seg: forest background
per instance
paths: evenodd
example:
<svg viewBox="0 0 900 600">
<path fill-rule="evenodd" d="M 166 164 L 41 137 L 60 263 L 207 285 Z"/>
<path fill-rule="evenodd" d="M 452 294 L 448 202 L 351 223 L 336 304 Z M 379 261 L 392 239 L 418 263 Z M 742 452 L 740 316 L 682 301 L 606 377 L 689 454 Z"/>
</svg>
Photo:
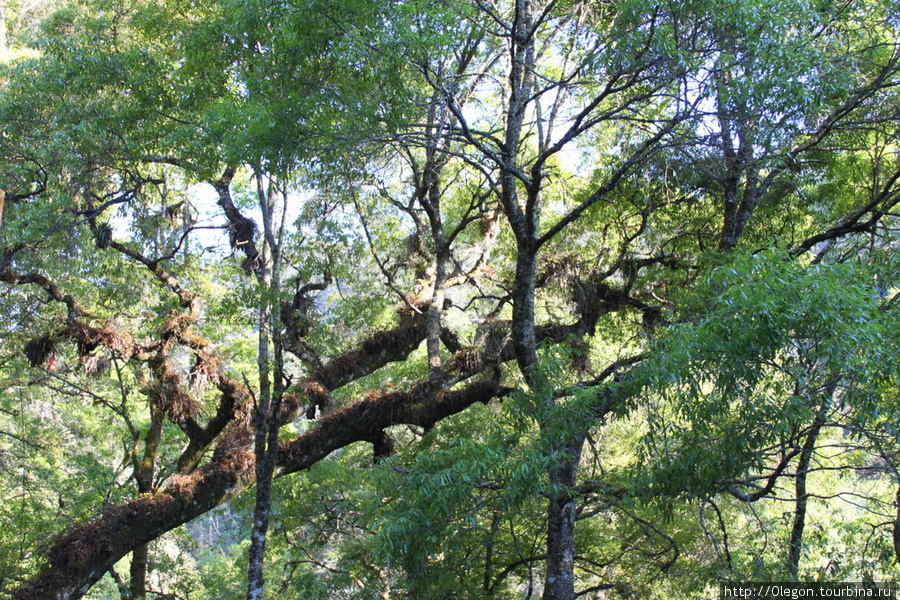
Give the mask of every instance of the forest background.
<svg viewBox="0 0 900 600">
<path fill-rule="evenodd" d="M 897 581 L 900 554 L 900 346 L 897 205 L 900 200 L 900 10 L 888 0 L 724 0 L 583 2 L 576 0 L 102 0 L 73 3 L 1 0 L 0 16 L 0 596 L 16 598 L 382 598 L 441 599 L 708 598 L 723 581 Z"/>
</svg>

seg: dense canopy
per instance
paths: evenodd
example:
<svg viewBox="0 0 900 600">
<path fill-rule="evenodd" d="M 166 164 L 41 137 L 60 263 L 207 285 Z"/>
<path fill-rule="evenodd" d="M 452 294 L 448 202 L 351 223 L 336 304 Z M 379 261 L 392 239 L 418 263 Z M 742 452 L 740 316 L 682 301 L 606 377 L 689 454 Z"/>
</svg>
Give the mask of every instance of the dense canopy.
<svg viewBox="0 0 900 600">
<path fill-rule="evenodd" d="M 706 598 L 725 581 L 895 581 L 900 574 L 900 261 L 897 205 L 900 201 L 900 28 L 896 3 L 882 0 L 579 1 L 575 0 L 96 0 L 72 3 L 2 0 L 0 12 L 0 596 L 16 598 L 376 598 L 445 599 Z"/>
</svg>

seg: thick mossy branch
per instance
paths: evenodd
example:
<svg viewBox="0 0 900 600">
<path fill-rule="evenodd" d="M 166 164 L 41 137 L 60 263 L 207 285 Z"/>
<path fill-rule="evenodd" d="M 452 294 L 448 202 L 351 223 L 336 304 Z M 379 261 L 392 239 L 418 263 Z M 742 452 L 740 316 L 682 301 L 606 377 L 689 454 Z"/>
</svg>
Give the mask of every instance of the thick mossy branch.
<svg viewBox="0 0 900 600">
<path fill-rule="evenodd" d="M 365 340 L 358 348 L 330 361 L 315 373 L 311 379 L 319 382 L 330 390 L 338 389 L 390 363 L 404 359 L 421 344 L 425 337 L 425 320 L 423 315 L 414 315 L 397 327 L 389 330 L 377 332 Z"/>
<path fill-rule="evenodd" d="M 316 429 L 282 447 L 279 453 L 279 473 L 283 475 L 306 469 L 338 448 L 356 441 L 378 442 L 385 428 L 400 424 L 414 425 L 429 428 L 446 417 L 456 414 L 477 403 L 484 403 L 510 393 L 513 389 L 491 382 L 476 382 L 458 390 L 434 390 L 435 383 L 426 382 L 407 390 L 391 391 L 375 397 L 367 398 L 329 415 L 320 421 Z"/>
<path fill-rule="evenodd" d="M 311 377 L 299 383 L 296 389 L 310 401 L 306 412 L 307 418 L 314 419 L 317 408 L 321 414 L 328 414 L 334 405 L 330 395 L 331 391 L 344 387 L 351 382 L 366 376 L 391 363 L 406 359 L 425 339 L 425 317 L 421 314 L 412 314 L 403 317 L 399 326 L 389 330 L 377 332 L 362 342 L 359 346 L 319 367 Z"/>
<path fill-rule="evenodd" d="M 248 462 L 237 455 L 210 465 L 189 476 L 177 478 L 164 492 L 143 495 L 126 504 L 110 509 L 93 522 L 77 527 L 57 540 L 47 553 L 47 563 L 40 576 L 14 593 L 14 600 L 63 599 L 78 599 L 121 558 L 133 549 L 141 546 L 208 511 L 251 485 L 253 480 L 252 453 Z"/>
<path fill-rule="evenodd" d="M 78 527 L 59 539 L 47 553 L 47 562 L 39 576 L 13 594 L 13 600 L 51 600 L 80 598 L 112 565 L 134 549 L 195 518 L 252 486 L 254 481 L 254 455 L 247 450 L 249 438 L 240 435 L 239 430 L 250 432 L 246 417 L 235 421 L 229 429 L 234 434 L 233 438 L 226 434 L 216 450 L 212 462 L 189 475 L 178 476 L 163 490 L 155 494 L 142 496 L 124 505 L 111 509 L 96 521 Z M 425 383 L 408 391 L 394 391 L 366 399 L 330 415 L 310 431 L 282 447 L 278 454 L 278 476 L 304 470 L 337 450 L 355 442 L 376 442 L 382 439 L 384 428 L 398 424 L 429 426 L 478 402 L 484 403 L 508 393 L 512 389 L 489 382 L 479 382 L 454 391 L 430 390 L 434 384 Z"/>
</svg>

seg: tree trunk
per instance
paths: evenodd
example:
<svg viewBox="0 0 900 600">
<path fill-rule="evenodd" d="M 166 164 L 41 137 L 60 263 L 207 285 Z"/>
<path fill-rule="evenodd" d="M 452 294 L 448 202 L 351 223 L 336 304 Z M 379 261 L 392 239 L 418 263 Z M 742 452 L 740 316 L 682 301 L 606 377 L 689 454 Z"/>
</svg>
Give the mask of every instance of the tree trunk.
<svg viewBox="0 0 900 600">
<path fill-rule="evenodd" d="M 428 148 L 426 161 L 422 175 L 422 188 L 419 192 L 420 203 L 428 216 L 432 238 L 435 247 L 434 282 L 428 312 L 426 316 L 426 345 L 430 374 L 437 374 L 441 367 L 440 351 L 441 343 L 440 338 L 442 317 L 449 263 L 451 256 L 450 249 L 445 237 L 441 207 L 440 173 L 447 159 L 439 157 L 437 146 L 440 140 L 434 139 L 432 147 Z"/>
<path fill-rule="evenodd" d="M 438 246 L 435 261 L 435 276 L 433 293 L 426 318 L 426 343 L 429 365 L 429 372 L 433 375 L 439 373 L 441 368 L 441 360 L 440 355 L 442 316 L 446 294 L 447 268 L 450 257 L 449 250 L 444 242 L 442 232 L 434 232 L 435 241 Z"/>
<path fill-rule="evenodd" d="M 129 576 L 129 589 L 131 600 L 137 600 L 146 598 L 146 585 L 149 561 L 149 544 L 144 544 L 132 551 L 131 562 Z"/>
<path fill-rule="evenodd" d="M 818 435 L 826 420 L 829 403 L 827 400 L 817 413 L 808 433 L 802 449 L 795 477 L 795 490 L 796 494 L 794 519 L 789 542 L 787 566 L 788 572 L 793 581 L 797 581 L 799 576 L 799 563 L 802 550 L 802 541 L 807 510 L 808 495 L 806 486 L 810 462 L 816 446 Z"/>
<path fill-rule="evenodd" d="M 260 397 L 255 411 L 254 426 L 254 444 L 256 487 L 256 497 L 249 555 L 247 600 L 258 600 L 262 598 L 264 582 L 264 559 L 267 533 L 271 508 L 271 489 L 275 466 L 279 427 L 278 420 L 282 394 L 282 359 L 277 341 L 274 363 L 270 352 L 270 341 L 277 337 L 280 326 L 279 294 L 281 287 L 281 272 L 280 231 L 277 240 L 273 222 L 277 192 L 276 181 L 272 178 L 266 191 L 262 174 L 256 176 L 260 207 L 263 215 L 264 235 L 262 258 L 258 275 L 262 291 L 259 309 L 259 328 L 258 365 Z M 274 367 L 274 386 L 272 382 L 273 363 Z"/>
<path fill-rule="evenodd" d="M 534 304 L 536 281 L 536 250 L 534 240 L 519 241 L 515 284 L 513 294 L 513 306 L 512 331 L 517 363 L 528 384 L 533 387 L 533 392 L 537 393 L 539 385 L 532 378 L 532 371 L 537 362 L 537 343 L 535 327 L 535 309 Z"/>
<path fill-rule="evenodd" d="M 153 492 L 153 479 L 155 475 L 155 467 L 165 416 L 161 411 L 151 407 L 151 423 L 145 438 L 144 456 L 139 460 L 135 453 L 132 458 L 134 466 L 134 477 L 137 484 L 139 494 L 148 494 Z M 129 592 L 132 600 L 141 600 L 146 598 L 146 585 L 149 566 L 149 544 L 142 544 L 132 551 L 131 562 L 129 570 Z"/>
<path fill-rule="evenodd" d="M 542 410 L 547 413 L 565 409 L 557 406 L 545 384 L 536 377 L 537 347 L 535 300 L 538 242 L 540 234 L 541 192 L 540 172 L 531 173 L 532 180 L 526 184 L 527 194 L 523 210 L 519 200 L 518 188 L 521 182 L 516 172 L 519 167 L 519 154 L 523 125 L 534 87 L 535 41 L 533 27 L 533 6 L 529 0 L 516 0 L 512 37 L 510 73 L 509 77 L 510 95 L 502 155 L 504 165 L 501 180 L 503 208 L 517 241 L 517 255 L 513 302 L 512 334 L 518 366 Z M 575 483 L 583 436 L 571 443 L 562 442 L 557 448 L 566 457 L 563 462 L 549 470 L 548 477 L 557 495 L 549 502 L 547 526 L 547 569 L 543 600 L 574 600 L 574 546 L 575 502 L 569 495 Z M 541 423 L 542 431 L 555 426 Z M 549 430 L 550 435 L 557 435 L 556 430 Z"/>
<path fill-rule="evenodd" d="M 276 465 L 280 426 L 279 417 L 283 392 L 277 384 L 266 404 L 260 403 L 255 435 L 255 452 L 256 460 L 255 471 L 257 484 L 254 514 L 254 522 L 249 553 L 248 592 L 248 600 L 259 600 L 262 596 L 264 581 L 264 559 L 267 534 L 271 509 L 271 489 Z M 282 376 L 280 353 L 276 351 L 276 360 L 275 379 L 280 380 Z"/>
<path fill-rule="evenodd" d="M 268 341 L 269 329 L 267 325 L 270 316 L 266 306 L 260 308 L 260 399 L 256 407 L 254 422 L 254 444 L 256 487 L 253 527 L 248 555 L 248 600 L 259 600 L 262 596 L 264 581 L 263 567 L 267 532 L 271 505 L 271 485 L 274 466 L 267 451 L 267 435 L 271 421 L 270 406 L 270 393 L 268 371 Z M 268 301 L 263 293 L 262 305 L 266 305 Z"/>
<path fill-rule="evenodd" d="M 565 449 L 562 463 L 550 469 L 549 478 L 556 494 L 549 502 L 547 532 L 547 571 L 542 600 L 575 600 L 574 561 L 574 534 L 576 503 L 571 491 L 576 486 L 576 476 L 585 435 L 580 435 L 577 439 Z"/>
</svg>

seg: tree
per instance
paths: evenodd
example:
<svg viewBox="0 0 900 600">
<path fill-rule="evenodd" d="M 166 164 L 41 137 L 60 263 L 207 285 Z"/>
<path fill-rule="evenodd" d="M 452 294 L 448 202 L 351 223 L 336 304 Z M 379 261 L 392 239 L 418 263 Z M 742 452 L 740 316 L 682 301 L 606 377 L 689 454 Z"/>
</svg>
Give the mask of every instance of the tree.
<svg viewBox="0 0 900 600">
<path fill-rule="evenodd" d="M 130 552 L 130 596 L 147 595 L 149 543 L 257 485 L 248 597 L 260 597 L 272 481 L 299 472 L 360 441 L 371 444 L 381 484 L 433 493 L 389 502 L 376 517 L 391 568 L 401 569 L 410 597 L 428 597 L 440 571 L 436 539 L 465 554 L 485 548 L 473 596 L 503 593 L 519 581 L 548 600 L 569 600 L 590 589 L 624 593 L 674 565 L 682 543 L 725 546 L 722 579 L 743 574 L 728 545 L 723 496 L 748 505 L 763 502 L 791 480 L 794 513 L 781 567 L 800 578 L 812 484 L 834 427 L 860 432 L 850 454 L 894 459 L 883 438 L 895 388 L 893 218 L 900 167 L 893 152 L 899 50 L 890 6 L 713 1 L 671 5 L 514 0 L 509 2 L 393 3 L 201 3 L 189 6 L 107 2 L 58 12 L 44 23 L 39 54 L 6 65 L 0 119 L 7 124 L 0 178 L 6 197 L 0 272 L 12 345 L 3 357 L 5 373 L 34 372 L 38 389 L 63 389 L 117 416 L 107 435 L 128 440 L 132 500 L 122 494 L 58 538 L 14 585 L 14 597 L 80 597 Z M 724 540 L 718 545 L 703 516 L 682 535 L 667 532 L 659 510 L 686 524 L 692 501 L 714 508 Z M 420 515 L 421 543 L 392 547 L 390 531 L 409 533 L 409 515 Z M 627 541 L 619 550 L 593 517 L 616 514 Z M 45 428 L 10 427 L 9 438 L 36 449 Z M 475 405 L 490 403 L 505 415 L 485 424 Z M 461 522 L 473 524 L 451 544 L 449 532 Z M 520 549 L 526 531 L 545 548 Z M 526 526 L 511 522 L 514 507 L 529 515 Z M 483 499 L 473 510 L 459 509 L 473 493 Z M 579 529 L 594 540 L 579 548 Z M 245 341 L 256 323 L 255 349 Z"/>
</svg>

